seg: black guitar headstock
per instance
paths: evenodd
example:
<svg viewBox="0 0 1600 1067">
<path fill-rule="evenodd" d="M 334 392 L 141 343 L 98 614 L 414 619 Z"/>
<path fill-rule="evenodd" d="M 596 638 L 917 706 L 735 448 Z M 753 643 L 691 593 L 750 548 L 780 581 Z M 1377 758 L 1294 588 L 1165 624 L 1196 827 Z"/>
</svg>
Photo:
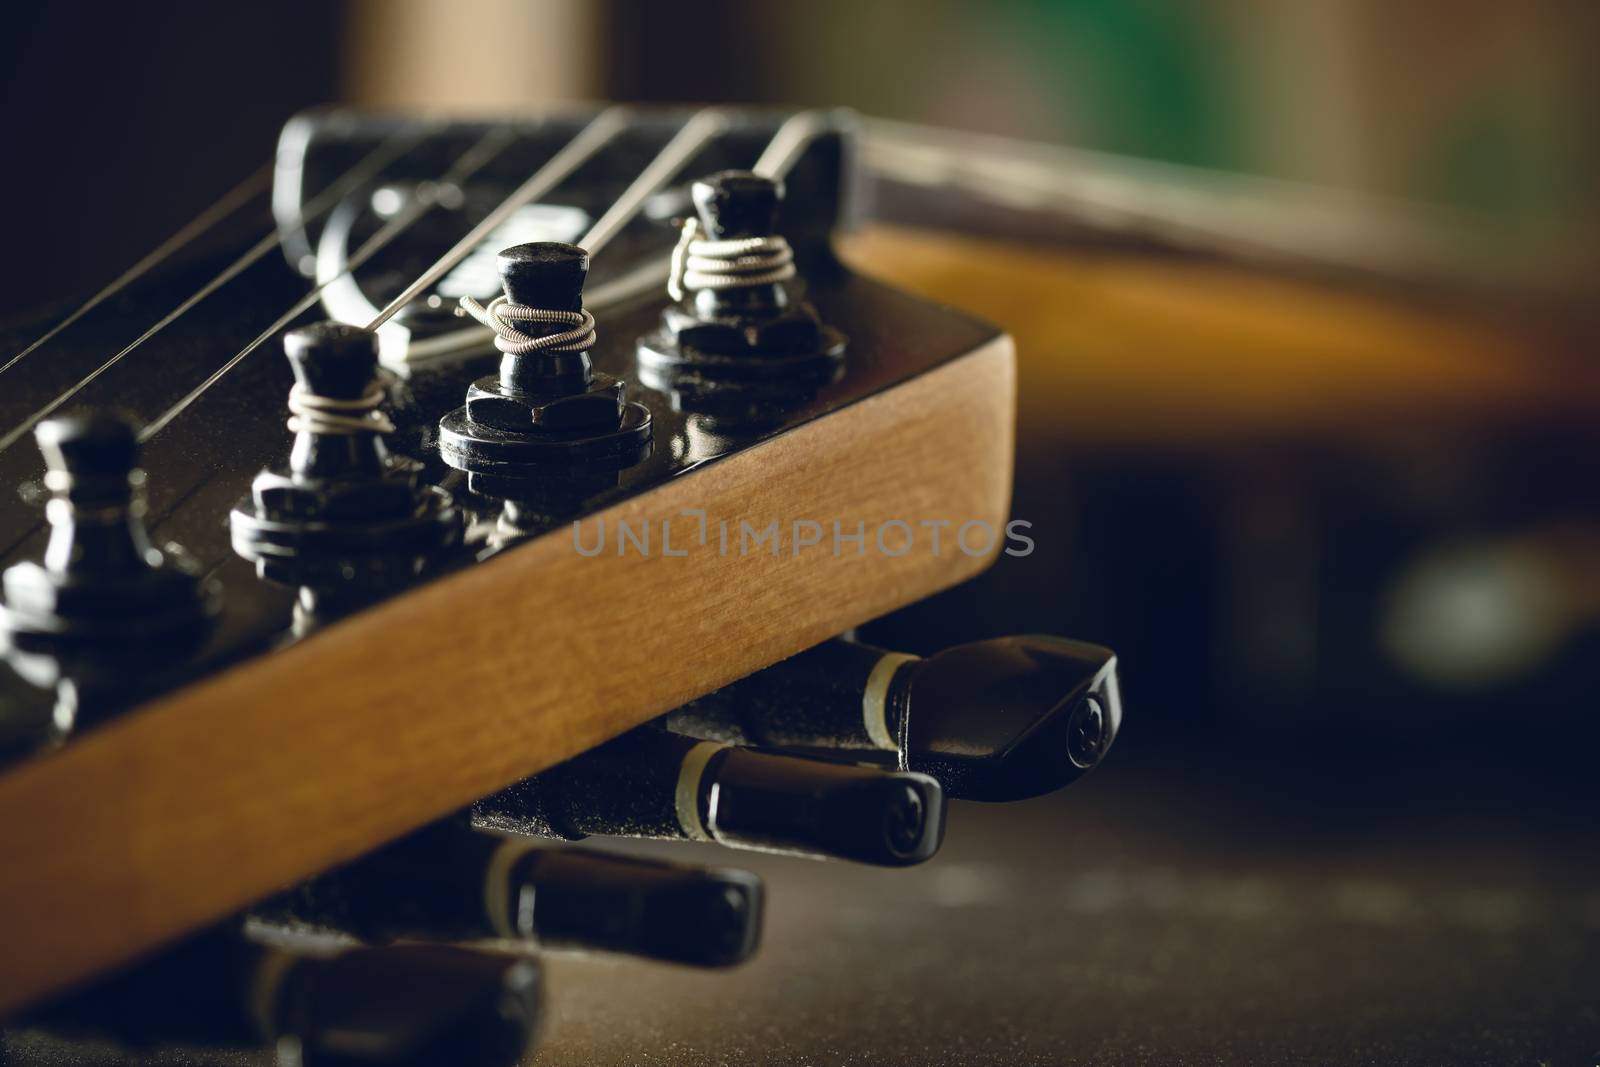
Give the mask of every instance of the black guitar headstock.
<svg viewBox="0 0 1600 1067">
<path fill-rule="evenodd" d="M 848 115 L 616 109 L 511 121 L 447 122 L 330 112 L 300 116 L 285 128 L 269 185 L 250 180 L 108 288 L 0 333 L 0 484 L 24 489 L 0 508 L 0 558 L 7 603 L 0 677 L 0 811 L 41 814 L 0 820 L 0 937 L 10 952 L 0 1011 L 14 1008 L 404 835 L 763 666 L 978 572 L 995 552 L 907 551 L 899 532 L 923 517 L 1003 527 L 1009 494 L 1013 373 L 1009 342 L 992 327 L 851 273 L 833 256 L 829 235 L 850 223 L 856 186 Z M 732 754 L 698 742 L 645 759 L 664 788 L 649 793 L 651 833 L 903 864 L 927 858 L 940 842 L 943 794 L 927 775 Z M 561 835 L 642 831 L 641 809 L 600 752 L 563 776 Z M 729 913 L 726 959 L 747 951 L 754 905 Z M 544 808 L 512 805 L 495 817 L 549 822 Z M 81 605 L 114 605 L 115 633 Z M 614 877 L 598 868 L 570 873 L 583 886 Z"/>
<path fill-rule="evenodd" d="M 32 493 L 0 506 L 0 566 L 38 557 L 48 534 L 35 432 L 68 412 L 113 411 L 138 429 L 141 526 L 226 591 L 226 608 L 201 646 L 118 687 L 40 686 L 41 672 L 0 671 L 0 704 L 14 748 L 60 732 L 62 720 L 96 721 L 178 682 L 292 640 L 353 610 L 663 484 L 708 462 L 823 416 L 982 344 L 993 331 L 951 314 L 932 323 L 924 306 L 845 272 L 831 256 L 828 235 L 849 222 L 853 193 L 849 115 L 614 110 L 503 122 L 435 122 L 331 112 L 298 116 L 284 129 L 269 191 L 233 197 L 165 261 L 57 317 L 6 332 L 0 401 L 0 481 Z M 486 304 L 521 284 L 528 300 L 586 308 L 596 323 L 592 344 L 568 356 L 553 350 L 496 354 L 492 332 L 459 312 L 462 297 Z M 783 241 L 778 282 L 697 287 L 686 300 L 667 297 L 689 218 L 713 240 Z M 554 287 L 504 250 L 582 244 L 584 269 Z M 566 420 L 568 432 L 517 434 L 519 422 L 543 429 Z M 347 431 L 364 417 L 381 433 Z M 605 424 L 585 430 L 585 406 Z M 63 700 L 93 705 L 68 716 Z"/>
</svg>

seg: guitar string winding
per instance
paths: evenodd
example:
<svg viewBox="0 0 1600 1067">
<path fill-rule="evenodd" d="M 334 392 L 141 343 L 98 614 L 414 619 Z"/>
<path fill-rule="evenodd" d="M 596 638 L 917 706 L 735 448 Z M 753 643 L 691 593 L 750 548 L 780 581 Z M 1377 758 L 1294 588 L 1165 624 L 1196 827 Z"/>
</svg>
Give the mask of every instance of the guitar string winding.
<svg viewBox="0 0 1600 1067">
<path fill-rule="evenodd" d="M 378 408 L 385 396 L 382 386 L 375 381 L 361 398 L 353 399 L 332 398 L 311 392 L 298 383 L 291 387 L 287 404 L 291 413 L 287 424 L 290 431 L 334 435 L 351 435 L 359 433 L 389 434 L 395 432 L 395 427 L 388 415 Z"/>
<path fill-rule="evenodd" d="M 520 207 L 555 187 L 626 128 L 628 112 L 614 106 L 602 112 L 493 211 L 383 309 L 366 327 L 375 330 L 471 251 L 479 241 Z M 754 170 L 771 177 L 783 177 L 827 124 L 824 113 L 806 110 L 787 119 L 770 142 Z M 302 219 L 308 219 L 339 202 L 346 192 L 414 143 L 417 127 L 408 126 L 394 134 L 300 210 Z M 317 299 L 323 287 L 319 285 L 265 331 L 140 432 L 140 444 L 155 436 L 257 347 Z M 253 250 L 142 336 L 10 433 L 0 437 L 0 451 L 13 444 L 34 425 L 139 344 L 248 265 L 258 250 Z M 686 152 L 721 132 L 721 125 L 708 120 L 692 139 L 685 137 L 689 122 L 660 155 L 678 161 L 678 150 Z M 353 270 L 404 228 L 381 231 L 347 261 L 345 271 Z M 616 220 L 618 224 L 635 213 L 645 198 L 630 187 L 628 211 Z M 278 243 L 274 234 L 261 242 L 260 255 Z M 468 174 L 447 176 L 457 185 L 465 181 Z M 784 275 L 770 280 L 779 282 L 793 275 L 792 263 Z M 671 285 L 681 294 L 684 278 Z M 744 284 L 765 284 L 764 280 L 747 280 Z"/>
<path fill-rule="evenodd" d="M 698 220 L 691 217 L 683 225 L 679 240 L 672 254 L 668 291 L 673 300 L 682 300 L 687 290 L 723 290 L 784 282 L 796 275 L 792 249 L 782 235 L 725 240 L 714 240 L 702 237 Z"/>
<path fill-rule="evenodd" d="M 576 312 L 542 309 L 511 303 L 504 294 L 494 299 L 486 306 L 469 296 L 460 297 L 458 315 L 466 314 L 495 332 L 495 347 L 504 354 L 519 355 L 535 352 L 575 352 L 587 350 L 596 342 L 595 319 L 586 308 Z M 543 337 L 531 338 L 516 328 L 517 322 L 567 325 L 570 329 Z"/>
</svg>

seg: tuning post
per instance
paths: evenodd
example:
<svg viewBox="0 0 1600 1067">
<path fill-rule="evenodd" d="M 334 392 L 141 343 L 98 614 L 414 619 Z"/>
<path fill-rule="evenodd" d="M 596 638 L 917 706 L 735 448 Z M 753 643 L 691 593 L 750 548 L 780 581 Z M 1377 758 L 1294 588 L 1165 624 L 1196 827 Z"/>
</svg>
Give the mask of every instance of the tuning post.
<svg viewBox="0 0 1600 1067">
<path fill-rule="evenodd" d="M 660 327 L 637 342 L 641 376 L 650 384 L 672 392 L 687 410 L 718 412 L 723 406 L 735 411 L 761 397 L 791 398 L 830 379 L 839 371 L 845 348 L 844 336 L 823 323 L 813 307 L 789 293 L 797 272 L 792 250 L 777 228 L 777 216 L 784 192 L 782 181 L 745 171 L 723 171 L 693 182 L 690 193 L 697 214 L 686 222 L 673 256 L 669 295 L 673 301 L 662 313 Z"/>
<path fill-rule="evenodd" d="M 147 676 L 184 658 L 200 644 L 221 608 L 222 592 L 217 580 L 202 578 L 200 568 L 179 545 L 153 546 L 144 523 L 144 474 L 133 427 L 121 418 L 100 412 L 55 417 L 38 424 L 34 435 L 46 462 L 48 540 L 42 561 L 25 561 L 9 567 L 1 578 L 0 641 L 18 672 L 44 685 L 71 679 L 72 690 L 96 688 L 97 680 Z M 58 706 L 56 732 L 66 732 L 76 715 L 75 701 L 64 723 Z"/>
<path fill-rule="evenodd" d="M 596 338 L 594 318 L 583 306 L 583 287 L 588 271 L 588 254 L 578 246 L 554 242 L 537 242 L 505 248 L 496 258 L 504 293 L 486 307 L 464 298 L 461 310 L 493 330 L 501 357 L 498 371 L 471 384 L 463 405 L 440 420 L 440 453 L 449 465 L 479 476 L 518 478 L 535 476 L 542 469 L 588 465 L 615 470 L 639 461 L 649 451 L 651 418 L 645 406 L 625 400 L 622 380 L 594 369 L 590 353 Z"/>
<path fill-rule="evenodd" d="M 461 518 L 448 492 L 420 482 L 421 464 L 389 453 L 382 439 L 395 428 L 382 409 L 384 392 L 377 376 L 377 338 L 372 332 L 341 323 L 323 322 L 289 331 L 283 344 L 296 379 L 290 393 L 288 427 L 295 437 L 286 464 L 262 470 L 252 482 L 251 494 L 229 515 L 233 546 L 240 555 L 252 561 L 264 577 L 315 590 L 353 587 L 380 589 L 416 577 L 435 557 L 461 541 Z"/>
</svg>

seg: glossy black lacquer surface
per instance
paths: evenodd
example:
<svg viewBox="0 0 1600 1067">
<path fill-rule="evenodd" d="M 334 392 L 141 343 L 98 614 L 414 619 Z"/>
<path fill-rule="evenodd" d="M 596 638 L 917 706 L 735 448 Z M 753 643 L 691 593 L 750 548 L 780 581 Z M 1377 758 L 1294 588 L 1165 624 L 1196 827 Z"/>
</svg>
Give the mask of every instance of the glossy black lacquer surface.
<svg viewBox="0 0 1600 1067">
<path fill-rule="evenodd" d="M 226 215 L 167 262 L 55 332 L 0 375 L 0 435 L 15 436 L 0 453 L 0 567 L 40 555 L 43 547 L 42 461 L 25 420 L 76 387 L 59 409 L 115 408 L 138 425 L 161 427 L 142 445 L 151 538 L 178 542 L 225 588 L 225 606 L 208 645 L 197 657 L 119 696 L 80 724 L 238 659 L 284 645 L 331 619 L 297 606 L 296 590 L 261 579 L 230 547 L 227 518 L 259 469 L 284 459 L 291 440 L 284 401 L 293 377 L 281 344 L 287 329 L 332 316 L 313 296 L 316 250 L 360 248 L 377 234 L 379 247 L 350 274 L 366 303 L 379 308 L 425 270 L 590 120 L 591 114 L 497 123 L 430 125 L 412 120 L 329 113 L 300 117 L 286 129 L 277 162 L 276 188 Z M 826 236 L 849 219 L 851 182 L 849 122 L 832 116 L 790 169 L 780 227 L 794 244 L 803 282 L 795 290 L 849 340 L 841 376 L 746 418 L 731 421 L 680 410 L 672 396 L 641 386 L 636 376 L 635 340 L 656 326 L 665 302 L 664 273 L 629 299 L 596 304 L 595 294 L 646 265 L 662 266 L 678 234 L 672 220 L 690 212 L 689 182 L 712 171 L 752 167 L 786 116 L 738 114 L 594 257 L 587 292 L 599 323 L 594 366 L 628 381 L 628 397 L 648 406 L 655 424 L 652 454 L 614 477 L 579 482 L 509 511 L 502 499 L 470 491 L 464 475 L 439 462 L 435 444 L 440 416 L 461 404 L 467 384 L 493 370 L 498 356 L 489 345 L 395 375 L 386 407 L 396 425 L 390 448 L 425 463 L 424 481 L 452 492 L 469 519 L 466 540 L 429 578 L 479 559 L 920 374 L 993 338 L 993 328 L 852 275 L 831 258 Z M 480 247 L 490 261 L 498 246 L 537 238 L 573 241 L 609 206 L 691 115 L 685 111 L 633 112 L 626 130 L 541 201 L 530 217 L 540 232 L 502 230 Z M 0 668 L 0 747 L 13 755 L 48 722 L 58 695 Z M 415 305 L 398 317 L 422 333 L 461 330 L 467 321 L 446 315 L 456 289 L 494 295 L 493 269 L 449 275 L 451 299 Z M 1 366 L 79 309 L 84 293 L 29 321 L 0 326 Z M 316 602 L 349 610 L 349 598 L 324 594 Z M 348 315 L 349 284 L 342 278 L 323 293 L 341 292 Z M 184 398 L 220 371 L 213 383 L 174 415 Z"/>
</svg>

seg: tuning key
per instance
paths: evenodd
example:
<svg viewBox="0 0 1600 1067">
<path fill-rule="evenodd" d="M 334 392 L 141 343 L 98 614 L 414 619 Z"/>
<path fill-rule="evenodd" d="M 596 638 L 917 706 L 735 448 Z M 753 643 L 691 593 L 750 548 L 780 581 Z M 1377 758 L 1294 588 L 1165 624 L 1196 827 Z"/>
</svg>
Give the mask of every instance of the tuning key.
<svg viewBox="0 0 1600 1067">
<path fill-rule="evenodd" d="M 491 938 L 527 939 L 543 947 L 612 952 L 698 966 L 728 966 L 745 960 L 756 948 L 761 926 L 763 891 L 759 878 L 743 870 L 705 868 L 638 859 L 472 830 L 459 822 L 446 822 L 424 829 L 369 856 L 313 880 L 261 906 L 257 915 L 330 928 L 372 942 L 406 939 L 458 941 Z"/>
<path fill-rule="evenodd" d="M 196 936 L 42 1009 L 23 1022 L 54 1033 L 76 1036 L 101 1036 L 139 1047 L 160 1043 L 230 1047 L 276 1044 L 280 1067 L 357 1067 L 426 1067 L 446 1063 L 477 1067 L 512 1067 L 529 1051 L 540 1022 L 542 987 L 537 961 L 440 946 L 408 945 L 374 948 L 305 944 L 295 948 L 269 946 L 221 928 Z"/>
<path fill-rule="evenodd" d="M 842 639 L 834 639 L 679 709 L 665 719 L 670 728 L 695 736 L 771 747 L 896 752 L 900 766 L 937 777 L 950 797 L 994 801 L 1014 800 L 1044 794 L 1072 783 L 1099 763 L 1114 740 L 1123 718 L 1115 654 L 1102 646 L 1048 636 L 1026 634 L 955 646 L 925 659 Z"/>
<path fill-rule="evenodd" d="M 476 803 L 472 809 L 473 824 L 490 830 L 570 840 L 599 835 L 715 842 L 731 847 L 844 859 L 884 866 L 906 866 L 929 860 L 942 842 L 944 797 L 936 780 L 919 773 L 901 773 L 758 752 L 690 739 L 646 726 Z"/>
</svg>

